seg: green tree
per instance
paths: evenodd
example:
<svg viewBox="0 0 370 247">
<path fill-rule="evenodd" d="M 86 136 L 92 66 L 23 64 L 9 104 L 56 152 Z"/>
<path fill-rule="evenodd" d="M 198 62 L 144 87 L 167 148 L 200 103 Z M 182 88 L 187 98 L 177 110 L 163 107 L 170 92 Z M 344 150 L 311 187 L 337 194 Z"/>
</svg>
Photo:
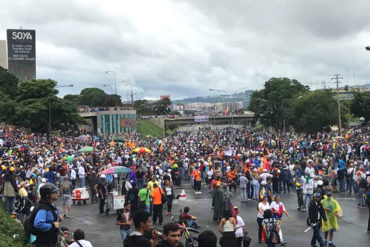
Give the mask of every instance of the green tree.
<svg viewBox="0 0 370 247">
<path fill-rule="evenodd" d="M 136 110 L 138 116 L 139 115 L 149 115 L 150 111 L 150 107 L 147 100 L 137 100 L 134 102 L 134 106 Z"/>
<path fill-rule="evenodd" d="M 289 119 L 296 131 L 300 132 L 313 133 L 327 129 L 332 125 L 337 124 L 338 120 L 337 101 L 333 98 L 334 94 L 329 90 L 323 90 L 319 91 L 307 92 L 300 97 L 292 99 L 290 103 L 289 112 Z"/>
<path fill-rule="evenodd" d="M 0 91 L 4 92 L 8 97 L 13 99 L 16 97 L 18 88 L 18 80 L 14 75 L 10 73 L 5 69 L 0 66 Z"/>
<path fill-rule="evenodd" d="M 158 101 L 153 104 L 154 112 L 157 115 L 164 115 L 170 113 L 170 110 L 171 102 L 169 98 L 165 98 L 163 99 Z"/>
<path fill-rule="evenodd" d="M 350 106 L 351 113 L 355 116 L 358 117 L 363 117 L 365 118 L 365 122 L 368 122 L 370 119 L 370 91 L 365 91 L 367 92 L 354 92 L 354 98 Z"/>
<path fill-rule="evenodd" d="M 263 125 L 275 127 L 277 129 L 283 129 L 284 124 L 287 124 L 289 107 L 290 105 L 290 100 L 297 97 L 302 94 L 309 91 L 309 87 L 303 85 L 294 79 L 284 78 L 272 78 L 265 82 L 263 89 L 253 92 L 251 96 L 251 100 L 248 109 L 255 113 L 255 121 L 260 121 Z"/>
</svg>

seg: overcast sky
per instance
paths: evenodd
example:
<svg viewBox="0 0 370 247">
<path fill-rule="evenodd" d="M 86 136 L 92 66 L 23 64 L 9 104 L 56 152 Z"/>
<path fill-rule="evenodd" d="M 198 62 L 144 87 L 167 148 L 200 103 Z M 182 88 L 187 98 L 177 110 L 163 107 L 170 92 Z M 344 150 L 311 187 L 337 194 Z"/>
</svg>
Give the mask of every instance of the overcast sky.
<svg viewBox="0 0 370 247">
<path fill-rule="evenodd" d="M 330 79 L 335 73 L 341 73 L 345 85 L 370 83 L 370 52 L 366 52 L 365 46 L 370 45 L 370 0 L 349 1 L 345 0 L 308 1 L 286 0 L 133 0 L 62 0 L 0 0 L 0 39 L 6 39 L 6 29 L 17 28 L 36 29 L 37 78 L 51 78 L 58 81 L 59 85 L 74 83 L 74 88 L 62 88 L 59 94 L 76 93 L 86 87 L 99 87 L 110 93 L 111 88 L 102 86 L 106 84 L 112 84 L 114 89 L 114 76 L 104 71 L 116 71 L 118 93 L 125 99 L 131 86 L 137 93 L 137 97 L 156 98 L 164 94 L 170 94 L 172 98 L 177 98 L 213 94 L 207 90 L 211 88 L 233 92 L 239 89 L 261 89 L 265 81 L 272 77 L 284 77 L 294 78 L 314 88 L 324 86 L 323 81 L 327 81 L 326 86 L 333 86 Z"/>
</svg>

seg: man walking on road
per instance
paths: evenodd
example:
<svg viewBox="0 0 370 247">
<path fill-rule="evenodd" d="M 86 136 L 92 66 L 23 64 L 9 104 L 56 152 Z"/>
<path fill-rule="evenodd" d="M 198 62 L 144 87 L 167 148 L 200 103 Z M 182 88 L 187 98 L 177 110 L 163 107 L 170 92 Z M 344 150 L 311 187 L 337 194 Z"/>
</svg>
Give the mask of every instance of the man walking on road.
<svg viewBox="0 0 370 247">
<path fill-rule="evenodd" d="M 325 213 L 325 211 L 320 201 L 321 197 L 321 193 L 315 193 L 314 198 L 310 203 L 309 206 L 309 223 L 313 230 L 313 235 L 311 241 L 311 245 L 312 247 L 316 247 L 316 241 L 318 241 L 320 245 L 320 247 L 325 247 L 324 243 L 320 234 L 321 221 L 322 219 L 325 225 L 327 221 L 327 219 Z"/>
<path fill-rule="evenodd" d="M 247 193 L 247 185 L 248 181 L 245 175 L 243 174 L 242 174 L 239 179 L 240 183 L 240 199 L 241 203 L 246 202 L 247 202 L 248 198 Z"/>
<path fill-rule="evenodd" d="M 153 186 L 153 191 L 152 189 L 151 195 L 153 199 L 153 222 L 155 225 L 158 217 L 159 219 L 159 225 L 162 225 L 163 219 L 163 211 L 162 196 L 164 193 L 162 189 L 157 186 L 159 185 L 155 184 Z"/>
</svg>

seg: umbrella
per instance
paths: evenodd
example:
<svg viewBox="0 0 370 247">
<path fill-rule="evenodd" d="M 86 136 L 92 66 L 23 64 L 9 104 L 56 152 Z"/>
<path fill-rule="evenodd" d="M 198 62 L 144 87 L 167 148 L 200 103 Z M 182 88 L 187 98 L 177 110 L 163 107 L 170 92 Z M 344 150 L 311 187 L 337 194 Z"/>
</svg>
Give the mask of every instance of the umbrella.
<svg viewBox="0 0 370 247">
<path fill-rule="evenodd" d="M 151 153 L 151 150 L 147 148 L 143 147 L 141 147 L 134 149 L 133 152 L 138 153 Z"/>
<path fill-rule="evenodd" d="M 83 141 L 87 141 L 91 138 L 90 137 L 89 135 L 82 135 L 78 137 L 77 136 L 77 140 L 82 142 Z"/>
<path fill-rule="evenodd" d="M 112 138 L 113 141 L 118 142 L 124 142 L 125 141 L 123 137 L 118 137 L 120 136 Z"/>
<path fill-rule="evenodd" d="M 116 167 L 112 167 L 107 169 L 102 172 L 102 173 L 106 175 L 108 174 L 125 173 L 129 173 L 133 171 L 129 168 L 124 166 L 114 166 Z"/>
<path fill-rule="evenodd" d="M 82 153 L 83 152 L 92 152 L 93 151 L 93 147 L 92 147 L 86 146 L 88 147 L 84 147 L 77 151 L 80 152 Z"/>
</svg>

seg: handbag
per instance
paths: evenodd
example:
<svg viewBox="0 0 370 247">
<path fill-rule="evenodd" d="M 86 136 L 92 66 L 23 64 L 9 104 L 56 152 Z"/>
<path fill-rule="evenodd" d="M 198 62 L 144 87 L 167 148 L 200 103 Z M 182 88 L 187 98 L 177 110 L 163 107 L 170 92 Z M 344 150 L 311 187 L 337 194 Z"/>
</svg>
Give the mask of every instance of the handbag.
<svg viewBox="0 0 370 247">
<path fill-rule="evenodd" d="M 248 236 L 248 232 L 246 231 L 245 230 L 243 237 L 243 247 L 249 247 L 251 242 L 251 238 Z"/>
<path fill-rule="evenodd" d="M 161 196 L 161 200 L 162 204 L 166 204 L 167 200 L 166 197 L 163 192 L 161 188 L 157 188 L 160 190 Z"/>
</svg>

